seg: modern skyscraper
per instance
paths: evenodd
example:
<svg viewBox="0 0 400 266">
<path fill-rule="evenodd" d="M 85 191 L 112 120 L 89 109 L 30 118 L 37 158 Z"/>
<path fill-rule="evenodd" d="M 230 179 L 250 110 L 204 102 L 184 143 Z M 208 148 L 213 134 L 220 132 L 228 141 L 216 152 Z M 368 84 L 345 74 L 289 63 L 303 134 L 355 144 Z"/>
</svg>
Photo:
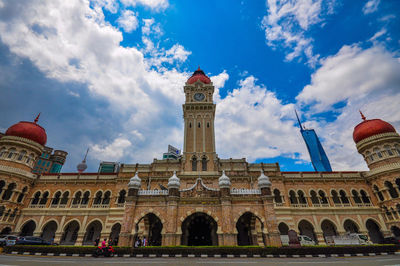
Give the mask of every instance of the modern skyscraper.
<svg viewBox="0 0 400 266">
<path fill-rule="evenodd" d="M 295 111 L 298 122 L 299 123 L 300 131 L 306 144 L 308 151 L 310 155 L 311 161 L 315 171 L 320 172 L 331 172 L 332 170 L 329 160 L 324 150 L 314 129 L 305 129 L 302 125 L 297 113 L 297 111 Z"/>
</svg>

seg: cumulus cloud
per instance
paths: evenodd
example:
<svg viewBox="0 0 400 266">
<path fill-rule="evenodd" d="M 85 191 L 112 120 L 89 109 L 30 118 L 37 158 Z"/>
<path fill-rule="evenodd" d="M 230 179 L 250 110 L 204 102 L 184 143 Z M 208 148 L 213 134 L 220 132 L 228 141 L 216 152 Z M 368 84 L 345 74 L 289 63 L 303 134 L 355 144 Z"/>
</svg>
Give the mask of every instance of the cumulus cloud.
<svg viewBox="0 0 400 266">
<path fill-rule="evenodd" d="M 364 5 L 362 10 L 364 14 L 369 14 L 374 12 L 377 11 L 379 3 L 380 3 L 380 0 L 370 0 Z"/>
<path fill-rule="evenodd" d="M 117 20 L 118 25 L 126 32 L 129 33 L 133 31 L 138 27 L 138 23 L 137 14 L 134 12 L 130 10 L 124 10 L 122 13 L 122 14 Z"/>
<path fill-rule="evenodd" d="M 121 0 L 122 3 L 127 6 L 131 6 L 136 7 L 134 6 L 141 5 L 147 7 L 151 9 L 158 10 L 158 11 L 166 9 L 169 5 L 169 4 L 168 0 Z"/>
<path fill-rule="evenodd" d="M 266 40 L 268 45 L 274 48 L 281 47 L 287 49 L 286 60 L 291 61 L 296 58 L 306 57 L 309 65 L 313 66 L 317 63 L 319 55 L 313 53 L 313 39 L 306 34 L 310 27 L 323 21 L 323 15 L 329 14 L 333 12 L 334 1 L 310 0 L 300 0 L 292 1 L 286 0 L 282 1 L 274 0 L 267 0 L 267 15 L 263 17 L 262 23 L 262 27 L 265 31 Z"/>
<path fill-rule="evenodd" d="M 105 145 L 101 145 L 97 144 L 91 146 L 91 156 L 97 158 L 98 160 L 113 161 L 117 161 L 121 159 L 125 154 L 132 144 L 129 140 L 122 137 L 118 137 L 111 143 Z"/>
</svg>

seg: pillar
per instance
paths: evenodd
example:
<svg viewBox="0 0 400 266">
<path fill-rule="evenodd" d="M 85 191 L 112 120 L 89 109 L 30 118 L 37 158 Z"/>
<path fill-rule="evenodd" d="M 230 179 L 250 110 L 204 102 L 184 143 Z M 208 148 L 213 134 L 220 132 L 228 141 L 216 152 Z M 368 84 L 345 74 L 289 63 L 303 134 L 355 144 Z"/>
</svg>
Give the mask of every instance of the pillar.
<svg viewBox="0 0 400 266">
<path fill-rule="evenodd" d="M 269 187 L 263 187 L 265 188 L 261 188 L 261 197 L 263 202 L 265 221 L 264 225 L 268 231 L 268 235 L 266 237 L 266 245 L 269 246 L 282 246 L 280 235 L 278 228 L 276 216 L 274 209 L 273 197 L 271 193 L 271 191 Z"/>
<path fill-rule="evenodd" d="M 168 190 L 167 205 L 167 217 L 165 225 L 165 232 L 163 236 L 163 245 L 175 246 L 180 244 L 180 236 L 177 232 L 177 227 L 178 205 L 178 200 L 180 196 L 180 193 L 178 188 L 169 188 Z"/>
<path fill-rule="evenodd" d="M 222 232 L 220 236 L 219 234 L 219 245 L 229 246 L 236 245 L 237 245 L 237 240 L 236 235 L 234 231 L 234 227 L 232 213 L 232 205 L 230 195 L 230 188 L 220 188 L 221 194 L 221 212 L 223 219 L 219 220 Z"/>
</svg>

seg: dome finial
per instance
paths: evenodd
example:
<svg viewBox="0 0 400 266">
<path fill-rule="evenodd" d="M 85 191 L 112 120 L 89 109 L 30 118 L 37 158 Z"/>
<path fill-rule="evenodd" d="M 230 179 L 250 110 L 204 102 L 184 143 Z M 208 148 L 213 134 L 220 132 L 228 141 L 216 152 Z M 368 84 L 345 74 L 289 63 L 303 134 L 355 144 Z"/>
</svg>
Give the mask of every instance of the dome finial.
<svg viewBox="0 0 400 266">
<path fill-rule="evenodd" d="M 361 111 L 360 109 L 359 111 L 361 115 L 362 120 L 364 120 L 365 122 L 366 118 L 362 112 Z"/>
<path fill-rule="evenodd" d="M 201 70 L 200 65 L 198 65 L 198 69 L 196 70 L 200 71 Z"/>
<path fill-rule="evenodd" d="M 34 121 L 35 125 L 38 121 L 41 114 L 41 112 L 39 112 L 39 113 L 35 119 Z"/>
</svg>

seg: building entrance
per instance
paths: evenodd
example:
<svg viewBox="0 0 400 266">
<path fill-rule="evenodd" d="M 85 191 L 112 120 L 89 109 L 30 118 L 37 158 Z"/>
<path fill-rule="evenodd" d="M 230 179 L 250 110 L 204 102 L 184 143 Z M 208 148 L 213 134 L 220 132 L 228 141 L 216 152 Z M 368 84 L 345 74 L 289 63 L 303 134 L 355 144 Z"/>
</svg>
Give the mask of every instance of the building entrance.
<svg viewBox="0 0 400 266">
<path fill-rule="evenodd" d="M 217 224 L 214 219 L 210 216 L 204 213 L 195 213 L 186 218 L 182 224 L 182 245 L 195 246 L 218 246 L 218 240 L 216 230 L 217 232 Z"/>
</svg>

